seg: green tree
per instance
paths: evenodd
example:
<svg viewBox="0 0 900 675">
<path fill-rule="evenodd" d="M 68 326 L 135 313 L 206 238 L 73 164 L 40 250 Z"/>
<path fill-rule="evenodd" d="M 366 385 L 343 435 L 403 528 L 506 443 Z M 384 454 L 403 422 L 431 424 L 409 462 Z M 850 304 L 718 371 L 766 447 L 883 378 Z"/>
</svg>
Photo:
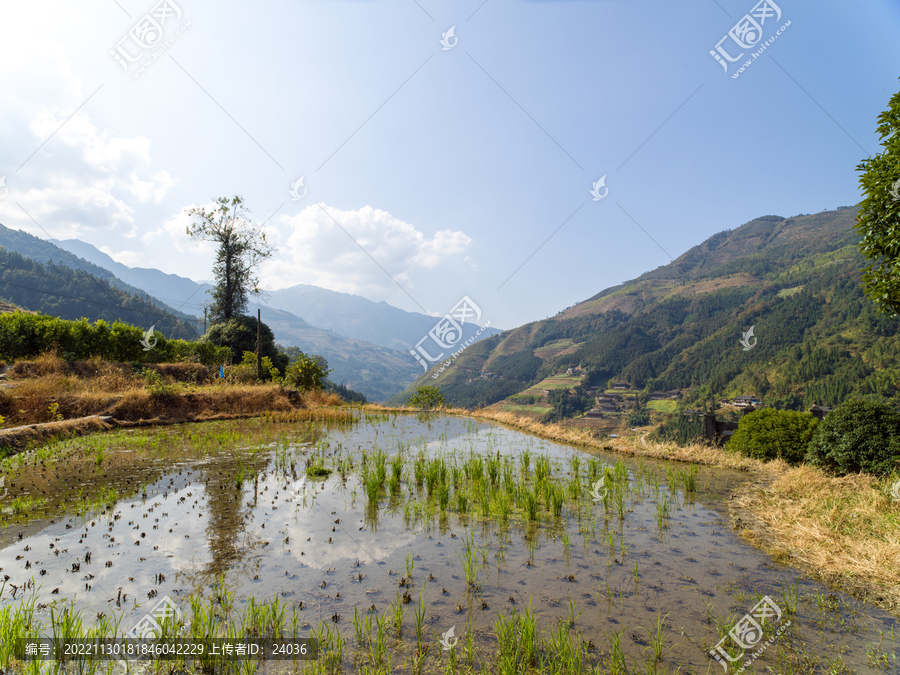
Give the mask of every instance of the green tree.
<svg viewBox="0 0 900 675">
<path fill-rule="evenodd" d="M 860 236 L 859 250 L 870 262 L 863 275 L 863 283 L 866 293 L 876 304 L 882 313 L 893 315 L 900 314 L 900 198 L 892 196 L 900 192 L 895 186 L 900 187 L 900 132 L 900 91 L 890 99 L 887 109 L 879 115 L 877 130 L 884 150 L 879 154 L 864 160 L 856 167 L 861 172 L 860 185 L 865 196 L 860 206 L 860 214 L 855 228 Z"/>
<path fill-rule="evenodd" d="M 888 475 L 900 465 L 900 414 L 888 402 L 854 399 L 849 399 L 829 413 L 819 425 L 809 445 L 807 462 L 823 466 L 840 474 L 856 473 L 864 471 L 877 475 Z"/>
<path fill-rule="evenodd" d="M 216 207 L 208 210 L 200 207 L 190 209 L 186 214 L 196 219 L 187 229 L 187 235 L 219 244 L 213 271 L 216 282 L 212 295 L 211 311 L 213 323 L 219 323 L 243 314 L 246 310 L 249 294 L 257 295 L 262 292 L 253 270 L 272 254 L 272 248 L 266 241 L 265 234 L 260 227 L 252 224 L 247 217 L 250 213 L 241 197 L 237 195 L 230 199 L 222 197 L 216 200 Z"/>
<path fill-rule="evenodd" d="M 327 375 L 330 371 L 326 360 L 322 357 L 301 352 L 288 365 L 285 376 L 285 383 L 291 386 L 306 390 L 322 389 Z"/>
<path fill-rule="evenodd" d="M 244 352 L 253 352 L 255 356 L 257 332 L 257 317 L 245 316 L 238 316 L 212 325 L 200 340 L 201 343 L 208 342 L 220 347 L 228 347 L 231 351 L 232 363 L 241 364 Z M 270 358 L 279 372 L 283 373 L 288 364 L 288 357 L 277 350 L 271 329 L 264 323 L 260 326 L 261 349 L 261 356 Z"/>
<path fill-rule="evenodd" d="M 728 449 L 759 459 L 768 460 L 780 458 L 791 464 L 799 464 L 804 460 L 810 440 L 819 421 L 810 413 L 785 410 L 763 409 L 748 413 L 742 417 L 737 430 L 728 442 Z"/>
<path fill-rule="evenodd" d="M 427 385 L 418 387 L 415 392 L 408 400 L 406 405 L 421 410 L 428 411 L 445 405 L 445 400 L 438 387 Z"/>
</svg>

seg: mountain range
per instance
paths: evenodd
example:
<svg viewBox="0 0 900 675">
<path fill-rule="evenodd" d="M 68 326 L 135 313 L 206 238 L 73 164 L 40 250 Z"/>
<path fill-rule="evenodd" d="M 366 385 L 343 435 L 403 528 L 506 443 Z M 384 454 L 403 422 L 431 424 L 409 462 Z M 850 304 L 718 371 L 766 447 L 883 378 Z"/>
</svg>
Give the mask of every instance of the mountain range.
<svg viewBox="0 0 900 675">
<path fill-rule="evenodd" d="M 900 346 L 894 338 L 900 329 L 899 319 L 881 315 L 863 292 L 860 273 L 866 263 L 857 250 L 856 207 L 843 207 L 837 210 L 791 217 L 763 216 L 732 230 L 722 231 L 684 253 L 671 263 L 622 284 L 604 290 L 546 320 L 533 322 L 491 337 L 467 349 L 444 373 L 424 375 L 388 403 L 402 403 L 418 385 L 438 384 L 448 402 L 467 407 L 493 404 L 537 385 L 544 378 L 572 367 L 585 374 L 584 383 L 604 385 L 612 378 L 629 382 L 632 387 L 662 390 L 693 388 L 683 405 L 706 405 L 719 397 L 754 393 L 773 406 L 797 409 L 814 403 L 834 406 L 850 396 L 897 396 L 900 379 Z M 739 341 L 752 326 L 757 340 L 746 350 Z"/>
<path fill-rule="evenodd" d="M 259 302 L 249 302 L 248 312 L 254 314 L 261 309 L 263 322 L 271 327 L 278 343 L 326 358 L 332 371 L 328 378 L 365 394 L 370 400 L 381 401 L 400 391 L 418 375 L 420 367 L 408 351 L 434 327 L 437 318 L 396 308 L 386 303 L 306 285 L 268 292 Z M 51 291 L 24 291 L 16 285 L 0 285 L 0 293 L 19 306 L 65 317 L 79 313 L 93 320 L 104 318 L 150 325 L 155 322 L 158 329 L 173 337 L 196 338 L 203 329 L 202 306 L 212 285 L 151 268 L 129 267 L 116 261 L 89 243 L 74 239 L 50 242 L 0 225 L 0 246 L 41 264 L 55 266 L 56 286 L 65 285 L 73 294 L 63 307 Z M 99 291 L 98 282 L 119 290 L 118 300 L 108 300 L 103 311 L 91 297 Z M 80 276 L 80 294 L 71 288 L 74 282 L 65 275 L 68 269 Z M 477 328 L 468 323 L 463 329 L 463 340 L 473 336 Z M 500 332 L 490 327 L 482 335 Z M 3 276 L 12 273 L 0 265 Z"/>
</svg>

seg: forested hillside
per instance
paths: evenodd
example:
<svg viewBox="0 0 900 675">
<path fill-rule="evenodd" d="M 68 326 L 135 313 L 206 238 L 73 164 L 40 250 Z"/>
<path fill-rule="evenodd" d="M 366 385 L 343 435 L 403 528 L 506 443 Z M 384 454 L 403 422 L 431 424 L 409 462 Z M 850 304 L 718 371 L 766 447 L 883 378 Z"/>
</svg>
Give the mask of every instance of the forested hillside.
<svg viewBox="0 0 900 675">
<path fill-rule="evenodd" d="M 116 320 L 148 328 L 152 325 L 169 339 L 195 339 L 199 334 L 194 326 L 157 307 L 145 299 L 112 287 L 108 281 L 64 265 L 52 263 L 42 264 L 16 253 L 0 247 L 0 298 L 23 308 L 66 319 L 73 320 L 85 317 L 92 321 L 103 319 L 110 323 Z"/>
<path fill-rule="evenodd" d="M 613 377 L 630 382 L 634 387 L 667 390 L 694 387 L 684 405 L 704 405 L 718 397 L 752 392 L 772 406 L 794 408 L 813 404 L 836 405 L 852 395 L 893 397 L 900 382 L 900 347 L 896 338 L 900 321 L 880 315 L 861 289 L 862 258 L 856 250 L 855 207 L 787 219 L 767 215 L 734 230 L 719 233 L 667 265 L 617 287 L 610 288 L 548 320 L 532 323 L 470 347 L 436 380 L 427 374 L 413 385 L 438 384 L 449 401 L 462 406 L 488 405 L 567 367 L 580 365 L 587 373 L 586 384 L 603 384 Z M 541 347 L 567 337 L 577 348 L 540 359 Z M 744 350 L 738 341 L 752 325 L 757 341 L 752 349 Z M 481 376 L 482 371 L 495 374 L 489 380 Z"/>
<path fill-rule="evenodd" d="M 46 241 L 22 231 L 8 228 L 0 224 L 0 246 L 44 265 L 55 263 L 106 281 L 114 288 L 120 289 L 129 295 L 138 297 L 163 312 L 176 318 L 186 325 L 196 326 L 198 322 L 195 316 L 180 311 L 166 304 L 146 291 L 125 282 L 110 271 L 61 248 L 51 241 Z"/>
</svg>

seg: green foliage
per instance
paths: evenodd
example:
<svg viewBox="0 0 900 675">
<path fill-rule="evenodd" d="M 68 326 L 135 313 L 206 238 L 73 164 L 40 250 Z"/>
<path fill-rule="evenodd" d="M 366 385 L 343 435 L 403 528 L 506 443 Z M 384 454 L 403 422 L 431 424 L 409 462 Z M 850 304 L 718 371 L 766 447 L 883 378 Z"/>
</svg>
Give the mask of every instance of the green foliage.
<svg viewBox="0 0 900 675">
<path fill-rule="evenodd" d="M 253 271 L 267 258 L 271 256 L 273 249 L 266 241 L 265 234 L 260 227 L 253 225 L 248 218 L 250 213 L 240 196 L 236 195 L 230 199 L 224 197 L 216 199 L 216 207 L 208 210 L 202 207 L 191 208 L 186 214 L 195 219 L 187 229 L 187 235 L 216 243 L 218 247 L 213 273 L 216 283 L 211 293 L 213 301 L 210 309 L 215 323 L 226 322 L 241 315 L 246 308 L 249 294 L 260 294 L 259 282 Z"/>
<path fill-rule="evenodd" d="M 645 426 L 650 423 L 650 413 L 645 409 L 641 409 L 635 408 L 628 413 L 627 418 L 627 424 L 631 427 Z"/>
<path fill-rule="evenodd" d="M 885 111 L 879 115 L 877 129 L 884 150 L 879 154 L 864 160 L 856 167 L 861 174 L 859 182 L 865 197 L 860 206 L 860 216 L 855 228 L 860 236 L 859 250 L 870 261 L 863 276 L 866 292 L 882 312 L 894 315 L 900 314 L 900 279 L 896 272 L 900 259 L 900 231 L 896 228 L 900 214 L 900 201 L 893 198 L 891 193 L 894 183 L 900 180 L 900 132 L 900 92 L 892 96 Z"/>
<path fill-rule="evenodd" d="M 408 400 L 406 405 L 420 410 L 426 411 L 445 406 L 445 399 L 438 387 L 428 385 L 417 387 L 416 391 Z"/>
<path fill-rule="evenodd" d="M 164 383 L 160 373 L 155 370 L 149 368 L 141 371 L 140 376 L 143 379 L 148 390 L 153 397 L 164 398 L 173 395 L 177 390 L 177 385 L 169 384 Z"/>
<path fill-rule="evenodd" d="M 326 360 L 319 356 L 305 354 L 301 351 L 286 368 L 285 383 L 290 386 L 305 390 L 322 389 L 324 381 L 330 371 Z"/>
<path fill-rule="evenodd" d="M 808 462 L 825 467 L 840 474 L 847 474 L 865 471 L 879 476 L 888 474 L 900 468 L 900 413 L 887 402 L 856 399 L 850 399 L 829 413 L 819 425 L 810 442 L 807 457 Z"/>
<path fill-rule="evenodd" d="M 155 324 L 161 331 L 170 336 L 184 339 L 197 337 L 197 330 L 193 325 L 156 306 L 145 294 L 129 293 L 112 286 L 110 282 L 82 271 L 50 262 L 43 264 L 14 252 L 0 248 L 0 296 L 18 306 L 63 319 L 74 320 L 84 317 L 88 320 L 143 322 L 148 326 Z"/>
<path fill-rule="evenodd" d="M 145 332 L 138 327 L 118 322 L 110 324 L 103 320 L 91 323 L 85 318 L 74 321 L 38 314 L 15 312 L 0 315 L 0 356 L 9 361 L 33 357 L 53 349 L 63 353 L 67 361 L 84 360 L 94 357 L 123 362 L 151 362 L 155 363 L 197 361 L 210 366 L 222 363 L 229 352 L 209 343 L 169 340 L 155 332 L 156 345 L 148 351 L 144 351 L 141 341 Z"/>
<path fill-rule="evenodd" d="M 730 439 L 727 446 L 729 450 L 762 460 L 782 459 L 790 464 L 796 465 L 802 462 L 806 454 L 809 442 L 819 422 L 811 413 L 786 410 L 763 409 L 751 412 L 741 418 L 738 428 Z"/>
<path fill-rule="evenodd" d="M 533 356 L 530 351 L 524 350 L 511 355 L 497 357 L 492 363 L 490 367 L 491 372 L 499 375 L 508 380 L 513 380 L 521 382 L 530 382 L 534 380 L 542 362 L 540 358 Z"/>
<path fill-rule="evenodd" d="M 213 324 L 198 342 L 202 344 L 207 343 L 219 347 L 226 347 L 230 350 L 232 363 L 241 363 L 244 352 L 251 351 L 255 356 L 257 332 L 257 318 L 250 316 L 237 316 L 223 322 Z M 270 358 L 274 367 L 283 374 L 288 364 L 288 357 L 277 350 L 272 330 L 263 322 L 260 327 L 261 349 L 261 356 Z"/>
<path fill-rule="evenodd" d="M 571 418 L 581 414 L 592 408 L 594 404 L 594 398 L 584 393 L 579 389 L 573 393 L 567 389 L 558 389 L 556 390 L 551 390 L 548 398 L 553 409 L 544 415 L 543 420 L 548 423 L 563 419 Z"/>
<path fill-rule="evenodd" d="M 680 414 L 661 424 L 651 435 L 651 439 L 662 442 L 672 442 L 684 446 L 700 442 L 704 434 L 703 423 L 697 417 Z"/>
<path fill-rule="evenodd" d="M 48 411 L 51 421 L 61 421 L 65 418 L 59 411 L 59 405 L 56 401 L 48 406 Z"/>
<path fill-rule="evenodd" d="M 335 393 L 341 397 L 345 402 L 367 403 L 367 397 L 363 394 L 357 391 L 350 389 L 342 384 L 335 384 L 326 379 L 323 383 L 326 391 Z"/>
</svg>

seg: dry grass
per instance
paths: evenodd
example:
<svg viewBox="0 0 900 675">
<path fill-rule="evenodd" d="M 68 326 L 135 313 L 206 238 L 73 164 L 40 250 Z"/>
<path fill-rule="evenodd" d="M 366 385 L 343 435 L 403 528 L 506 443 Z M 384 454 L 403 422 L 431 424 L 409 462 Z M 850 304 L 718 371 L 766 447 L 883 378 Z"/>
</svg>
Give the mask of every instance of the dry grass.
<svg viewBox="0 0 900 675">
<path fill-rule="evenodd" d="M 742 535 L 777 559 L 804 569 L 813 576 L 900 616 L 900 504 L 892 502 L 886 494 L 886 486 L 874 477 L 862 474 L 840 477 L 829 476 L 816 468 L 807 466 L 791 467 L 783 466 L 763 484 L 752 483 L 742 486 L 732 503 L 736 526 Z"/>
<path fill-rule="evenodd" d="M 159 372 L 162 386 L 154 392 L 145 379 L 134 372 L 130 364 L 105 361 L 98 359 L 69 363 L 51 351 L 29 361 L 17 361 L 9 370 L 10 381 L 0 391 L 0 413 L 5 419 L 4 427 L 53 422 L 60 414 L 66 420 L 102 414 L 126 422 L 207 420 L 249 416 L 268 412 L 341 405 L 343 401 L 335 394 L 314 391 L 304 394 L 273 384 L 226 384 L 217 381 L 212 385 L 207 367 L 192 363 L 164 364 L 145 364 L 145 369 Z"/>
<path fill-rule="evenodd" d="M 645 446 L 639 439 L 623 438 L 599 441 L 590 430 L 554 424 L 543 424 L 531 418 L 504 411 L 481 410 L 474 413 L 452 408 L 451 413 L 468 415 L 478 418 L 489 420 L 551 440 L 624 453 L 677 461 L 694 463 L 751 472 L 769 472 L 775 469 L 774 463 L 767 464 L 755 459 L 727 452 L 721 448 L 698 444 L 682 447 L 676 445 L 647 441 Z"/>
</svg>

